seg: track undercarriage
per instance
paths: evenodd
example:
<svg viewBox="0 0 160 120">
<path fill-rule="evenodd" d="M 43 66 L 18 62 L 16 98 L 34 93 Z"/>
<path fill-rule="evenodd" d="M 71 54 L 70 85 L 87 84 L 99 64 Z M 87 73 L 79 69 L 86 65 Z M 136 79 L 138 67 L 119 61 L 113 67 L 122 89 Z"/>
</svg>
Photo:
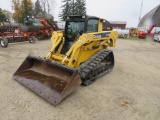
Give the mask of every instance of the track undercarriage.
<svg viewBox="0 0 160 120">
<path fill-rule="evenodd" d="M 109 50 L 102 50 L 100 51 L 96 54 L 89 60 L 84 63 L 81 64 L 79 68 L 79 73 L 81 77 L 82 81 L 82 84 L 85 85 L 89 85 L 95 81 L 96 79 L 101 77 L 108 73 L 113 69 L 114 65 L 114 59 L 113 52 Z"/>
</svg>

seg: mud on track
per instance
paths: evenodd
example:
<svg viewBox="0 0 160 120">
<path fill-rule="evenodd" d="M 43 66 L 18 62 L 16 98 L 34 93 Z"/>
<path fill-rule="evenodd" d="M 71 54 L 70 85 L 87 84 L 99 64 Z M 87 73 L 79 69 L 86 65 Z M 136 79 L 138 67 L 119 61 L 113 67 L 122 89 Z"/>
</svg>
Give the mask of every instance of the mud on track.
<svg viewBox="0 0 160 120">
<path fill-rule="evenodd" d="M 44 57 L 48 52 L 51 47 L 51 43 L 50 40 L 45 40 L 43 41 L 39 41 L 35 44 L 31 44 L 27 42 L 18 44 L 9 44 L 8 48 L 0 48 L 0 115 L 0 120 L 29 120 L 33 119 L 38 120 L 159 120 L 160 118 L 160 51 L 160 43 L 149 41 L 118 40 L 117 41 L 117 46 L 112 49 L 115 55 L 115 66 L 112 72 L 104 77 L 100 79 L 93 84 L 87 87 L 80 86 L 75 92 L 62 101 L 60 105 L 56 106 L 52 105 L 26 88 L 16 81 L 11 78 L 13 74 L 30 52 L 34 55 Z"/>
</svg>

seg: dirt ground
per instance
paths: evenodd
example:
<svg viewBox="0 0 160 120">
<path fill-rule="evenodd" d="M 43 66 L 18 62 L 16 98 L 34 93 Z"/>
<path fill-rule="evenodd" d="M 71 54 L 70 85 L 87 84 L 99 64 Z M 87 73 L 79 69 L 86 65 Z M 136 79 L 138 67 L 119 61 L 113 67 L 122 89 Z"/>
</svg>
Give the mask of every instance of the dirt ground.
<svg viewBox="0 0 160 120">
<path fill-rule="evenodd" d="M 0 105 L 0 119 L 3 120 L 160 120 L 160 43 L 155 42 L 146 40 L 146 41 L 121 40 L 117 40 L 117 46 L 113 49 L 115 56 L 115 66 L 112 72 L 97 81 L 91 85 L 87 87 L 80 86 L 75 92 L 62 101 L 62 103 L 57 106 L 55 106 L 46 101 L 13 79 L 12 76 L 13 74 L 28 54 L 31 53 L 34 55 L 44 57 L 48 52 L 51 47 L 51 43 L 49 39 L 44 41 L 39 41 L 35 44 L 25 43 L 13 44 L 9 44 L 8 48 L 0 48 Z"/>
</svg>

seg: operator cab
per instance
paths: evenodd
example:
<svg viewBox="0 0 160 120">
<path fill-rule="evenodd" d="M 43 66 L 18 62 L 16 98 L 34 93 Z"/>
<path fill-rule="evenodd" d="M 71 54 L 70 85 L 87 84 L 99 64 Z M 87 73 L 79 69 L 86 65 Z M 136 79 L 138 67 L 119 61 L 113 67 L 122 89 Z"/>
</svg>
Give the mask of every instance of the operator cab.
<svg viewBox="0 0 160 120">
<path fill-rule="evenodd" d="M 65 36 L 66 41 L 74 41 L 76 37 L 82 34 L 83 31 L 84 33 L 85 21 L 86 23 L 85 15 L 84 17 L 82 16 L 71 16 L 67 17 L 67 18 L 65 26 L 65 32 L 66 38 Z"/>
<path fill-rule="evenodd" d="M 76 38 L 84 33 L 90 33 L 103 31 L 104 30 L 100 30 L 99 25 L 99 20 L 103 20 L 104 23 L 108 24 L 107 27 L 108 25 L 111 31 L 112 29 L 112 28 L 111 24 L 107 21 L 103 19 L 97 18 L 99 17 L 89 16 L 69 16 L 66 21 L 65 28 L 65 43 L 61 53 L 64 54 L 68 51 L 74 42 L 74 41 Z"/>
</svg>

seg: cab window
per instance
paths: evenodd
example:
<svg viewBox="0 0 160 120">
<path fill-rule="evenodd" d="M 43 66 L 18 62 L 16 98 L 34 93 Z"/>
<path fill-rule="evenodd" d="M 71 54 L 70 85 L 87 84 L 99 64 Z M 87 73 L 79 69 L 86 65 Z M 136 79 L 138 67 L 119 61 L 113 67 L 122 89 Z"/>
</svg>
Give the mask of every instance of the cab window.
<svg viewBox="0 0 160 120">
<path fill-rule="evenodd" d="M 84 21 L 79 21 L 77 22 L 67 22 L 67 27 L 66 31 L 68 39 L 69 38 L 74 38 L 80 34 L 80 33 L 84 28 Z"/>
<path fill-rule="evenodd" d="M 87 32 L 98 32 L 98 20 L 96 19 L 90 19 L 88 22 L 87 28 Z"/>
</svg>

